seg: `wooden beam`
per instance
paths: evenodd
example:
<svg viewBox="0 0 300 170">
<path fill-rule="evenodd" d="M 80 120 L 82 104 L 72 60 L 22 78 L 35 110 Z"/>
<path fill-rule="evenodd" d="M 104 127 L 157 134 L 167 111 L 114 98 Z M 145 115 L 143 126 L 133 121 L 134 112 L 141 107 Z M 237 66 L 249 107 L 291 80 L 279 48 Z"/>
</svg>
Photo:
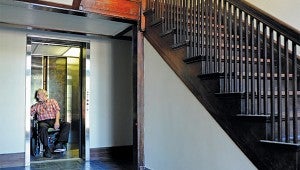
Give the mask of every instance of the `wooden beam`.
<svg viewBox="0 0 300 170">
<path fill-rule="evenodd" d="M 97 13 L 103 15 L 111 17 L 113 17 L 125 19 L 138 21 L 140 16 L 140 0 L 130 1 L 132 0 L 82 0 L 80 5 L 84 11 Z"/>
<path fill-rule="evenodd" d="M 145 26 L 146 28 L 145 22 L 145 18 L 144 13 L 146 10 L 146 0 L 142 0 L 141 4 L 140 17 L 140 31 L 145 31 Z"/>
</svg>

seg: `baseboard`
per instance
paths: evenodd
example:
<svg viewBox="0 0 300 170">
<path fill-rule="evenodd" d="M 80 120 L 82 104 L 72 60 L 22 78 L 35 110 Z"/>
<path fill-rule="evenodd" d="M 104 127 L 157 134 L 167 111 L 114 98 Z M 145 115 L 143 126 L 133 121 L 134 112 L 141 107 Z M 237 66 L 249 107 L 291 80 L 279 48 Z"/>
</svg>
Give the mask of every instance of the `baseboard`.
<svg viewBox="0 0 300 170">
<path fill-rule="evenodd" d="M 111 158 L 116 159 L 121 159 L 132 160 L 133 158 L 133 147 L 132 145 L 129 145 L 125 146 L 116 146 L 110 147 L 92 148 L 90 150 L 90 160 L 98 160 Z"/>
<path fill-rule="evenodd" d="M 0 168 L 4 168 L 15 167 L 25 166 L 25 153 L 23 152 L 21 153 L 16 153 L 4 154 L 0 154 Z"/>
</svg>

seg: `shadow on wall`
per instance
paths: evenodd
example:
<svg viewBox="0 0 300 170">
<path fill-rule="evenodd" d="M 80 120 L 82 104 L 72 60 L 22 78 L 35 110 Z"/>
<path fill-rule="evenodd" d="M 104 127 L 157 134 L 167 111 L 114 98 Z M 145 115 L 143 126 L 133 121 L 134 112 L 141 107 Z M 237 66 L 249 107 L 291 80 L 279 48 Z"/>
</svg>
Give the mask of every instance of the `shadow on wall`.
<svg viewBox="0 0 300 170">
<path fill-rule="evenodd" d="M 132 145 L 133 141 L 133 94 L 132 85 L 133 80 L 132 71 L 132 42 L 123 40 L 113 40 L 112 43 L 111 54 L 112 57 L 110 61 L 111 67 L 111 86 L 112 84 L 111 93 L 111 117 L 111 134 L 112 144 L 115 146 L 121 146 Z"/>
</svg>

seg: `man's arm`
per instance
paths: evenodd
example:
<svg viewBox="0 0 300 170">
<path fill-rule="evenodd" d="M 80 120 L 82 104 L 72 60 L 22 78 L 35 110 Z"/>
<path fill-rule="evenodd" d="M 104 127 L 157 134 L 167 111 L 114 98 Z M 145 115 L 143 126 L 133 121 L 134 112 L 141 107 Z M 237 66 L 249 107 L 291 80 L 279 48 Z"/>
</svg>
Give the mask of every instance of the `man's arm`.
<svg viewBox="0 0 300 170">
<path fill-rule="evenodd" d="M 60 113 L 61 112 L 57 111 L 55 121 L 54 127 L 55 129 L 59 129 L 60 125 L 59 121 L 60 119 Z"/>
<path fill-rule="evenodd" d="M 33 105 L 31 106 L 30 115 L 33 116 L 36 114 L 36 105 Z"/>
</svg>

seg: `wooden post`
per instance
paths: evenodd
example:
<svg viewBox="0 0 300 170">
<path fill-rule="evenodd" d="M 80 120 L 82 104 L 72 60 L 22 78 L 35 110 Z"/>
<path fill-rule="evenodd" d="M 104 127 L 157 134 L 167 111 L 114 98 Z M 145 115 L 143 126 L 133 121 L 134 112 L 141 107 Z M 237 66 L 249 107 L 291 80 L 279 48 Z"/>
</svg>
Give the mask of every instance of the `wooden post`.
<svg viewBox="0 0 300 170">
<path fill-rule="evenodd" d="M 138 125 L 137 130 L 138 131 L 137 138 L 138 151 L 137 156 L 138 169 L 140 170 L 144 170 L 144 120 L 144 37 L 143 32 L 139 31 L 137 33 L 137 127 Z"/>
</svg>

